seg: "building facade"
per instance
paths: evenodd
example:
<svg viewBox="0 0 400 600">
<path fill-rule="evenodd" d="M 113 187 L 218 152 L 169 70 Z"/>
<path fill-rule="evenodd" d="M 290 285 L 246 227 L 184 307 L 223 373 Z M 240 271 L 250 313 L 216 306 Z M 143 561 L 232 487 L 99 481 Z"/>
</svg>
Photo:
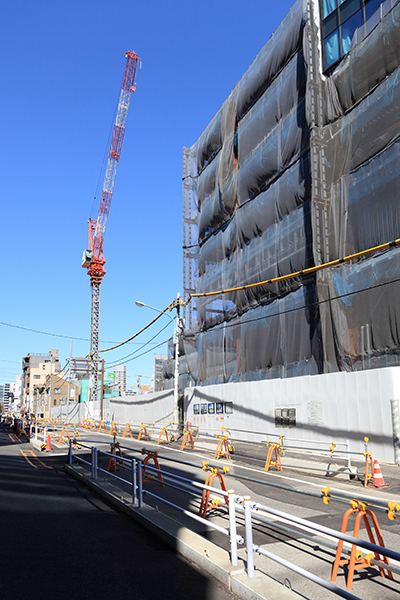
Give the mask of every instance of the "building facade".
<svg viewBox="0 0 400 600">
<path fill-rule="evenodd" d="M 10 409 L 11 404 L 12 406 L 13 396 L 11 386 L 12 385 L 8 383 L 4 383 L 6 384 L 0 385 L 0 413 L 7 413 Z"/>
<path fill-rule="evenodd" d="M 36 392 L 34 390 L 44 386 L 48 375 L 60 372 L 59 351 L 52 348 L 47 355 L 43 354 L 28 354 L 23 357 L 22 364 L 22 404 L 21 408 L 28 411 L 32 410 L 33 403 Z"/>
<path fill-rule="evenodd" d="M 42 386 L 35 387 L 35 394 L 30 407 L 30 412 L 40 418 L 51 419 L 60 413 L 59 407 L 65 407 L 69 404 L 75 404 L 79 402 L 80 384 L 76 384 L 72 382 L 67 378 L 65 373 L 52 373 L 47 375 Z M 65 415 L 69 410 L 65 409 Z"/>
<path fill-rule="evenodd" d="M 375 0 L 298 0 L 193 146 L 184 149 L 183 195 L 184 203 L 184 299 L 193 298 L 184 309 L 184 343 L 188 368 L 196 386 L 364 370 L 400 364 L 400 308 L 397 301 L 400 278 L 400 211 L 397 191 L 400 184 L 400 3 Z"/>
<path fill-rule="evenodd" d="M 125 394 L 126 388 L 126 368 L 125 364 L 120 366 L 116 366 L 113 368 L 114 378 L 114 389 L 118 394 L 120 396 Z"/>
</svg>

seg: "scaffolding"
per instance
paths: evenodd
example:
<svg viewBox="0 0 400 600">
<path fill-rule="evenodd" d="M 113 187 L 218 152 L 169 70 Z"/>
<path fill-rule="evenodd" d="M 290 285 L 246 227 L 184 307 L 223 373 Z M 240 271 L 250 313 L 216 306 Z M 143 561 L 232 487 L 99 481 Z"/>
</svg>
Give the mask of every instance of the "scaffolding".
<svg viewBox="0 0 400 600">
<path fill-rule="evenodd" d="M 363 369 L 399 364 L 400 309 L 397 299 L 400 277 L 400 249 L 395 247 L 311 274 L 301 274 L 306 269 L 400 238 L 398 190 L 400 183 L 400 48 L 400 5 L 396 2 L 373 15 L 374 26 L 364 24 L 363 36 L 356 29 L 348 54 L 329 72 L 322 73 L 319 3 L 308 0 L 298 0 L 247 70 L 215 116 L 191 148 L 184 148 L 183 192 L 184 202 L 184 297 L 219 290 L 242 288 L 219 296 L 197 296 L 187 305 L 184 338 L 188 368 L 196 384 L 248 381 Z M 294 272 L 301 272 L 297 277 L 248 289 L 244 286 Z"/>
</svg>

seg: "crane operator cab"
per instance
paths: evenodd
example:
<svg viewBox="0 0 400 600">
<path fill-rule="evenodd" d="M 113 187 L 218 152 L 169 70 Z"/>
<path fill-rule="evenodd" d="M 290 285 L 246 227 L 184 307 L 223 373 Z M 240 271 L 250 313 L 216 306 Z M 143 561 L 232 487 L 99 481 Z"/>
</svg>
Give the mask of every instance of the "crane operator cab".
<svg viewBox="0 0 400 600">
<path fill-rule="evenodd" d="M 86 268 L 89 267 L 93 260 L 93 251 L 86 249 L 83 254 L 82 261 L 82 267 Z"/>
</svg>

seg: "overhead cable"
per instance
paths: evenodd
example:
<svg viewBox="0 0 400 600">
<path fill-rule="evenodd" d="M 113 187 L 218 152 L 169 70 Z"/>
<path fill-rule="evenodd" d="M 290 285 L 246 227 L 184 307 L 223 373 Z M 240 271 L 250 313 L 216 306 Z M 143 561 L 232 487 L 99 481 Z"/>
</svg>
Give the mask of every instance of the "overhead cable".
<svg viewBox="0 0 400 600">
<path fill-rule="evenodd" d="M 305 275 L 311 274 L 330 267 L 339 265 L 369 254 L 394 247 L 400 244 L 400 238 L 397 239 L 341 258 L 308 268 L 285 275 L 273 278 L 263 281 L 222 290 L 208 292 L 189 294 L 188 298 L 184 304 L 187 305 L 192 298 L 216 296 L 243 290 L 255 288 Z"/>
</svg>

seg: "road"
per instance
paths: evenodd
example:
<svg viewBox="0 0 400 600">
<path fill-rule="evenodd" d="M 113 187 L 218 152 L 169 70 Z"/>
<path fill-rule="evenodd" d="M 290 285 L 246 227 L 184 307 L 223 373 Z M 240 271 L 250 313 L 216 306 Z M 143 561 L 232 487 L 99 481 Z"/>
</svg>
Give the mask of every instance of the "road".
<svg viewBox="0 0 400 600">
<path fill-rule="evenodd" d="M 176 600 L 182 598 L 193 600 L 234 600 L 235 596 L 222 585 L 204 572 L 179 556 L 157 538 L 135 522 L 111 508 L 84 486 L 63 472 L 65 455 L 39 453 L 22 438 L 17 438 L 8 427 L 0 425 L 0 512 L 1 540 L 0 551 L 1 595 L 4 600 L 19 600 L 24 597 L 34 600 L 46 600 L 53 598 L 60 600 L 109 600 L 113 598 L 133 598 L 137 600 Z"/>
</svg>

